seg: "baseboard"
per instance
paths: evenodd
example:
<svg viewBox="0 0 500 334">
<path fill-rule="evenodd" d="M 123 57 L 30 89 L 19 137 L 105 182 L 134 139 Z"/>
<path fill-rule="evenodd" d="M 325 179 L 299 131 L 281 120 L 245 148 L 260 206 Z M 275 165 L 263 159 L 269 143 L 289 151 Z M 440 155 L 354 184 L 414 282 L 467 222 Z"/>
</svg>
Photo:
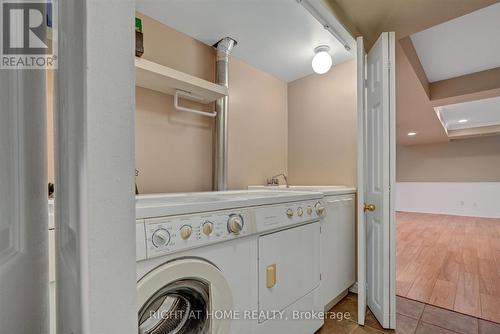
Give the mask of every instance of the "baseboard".
<svg viewBox="0 0 500 334">
<path fill-rule="evenodd" d="M 355 282 L 349 289 L 348 288 L 349 292 L 357 294 L 358 292 L 358 282 Z"/>
<path fill-rule="evenodd" d="M 329 311 L 330 309 L 338 303 L 349 294 L 349 289 L 347 289 L 341 293 L 326 305 L 325 306 L 324 311 L 325 309 L 325 312 Z"/>
<path fill-rule="evenodd" d="M 399 211 L 442 214 L 491 218 L 500 218 L 500 205 L 498 205 L 498 198 L 500 198 L 500 182 L 397 182 L 396 187 L 396 210 Z"/>
</svg>

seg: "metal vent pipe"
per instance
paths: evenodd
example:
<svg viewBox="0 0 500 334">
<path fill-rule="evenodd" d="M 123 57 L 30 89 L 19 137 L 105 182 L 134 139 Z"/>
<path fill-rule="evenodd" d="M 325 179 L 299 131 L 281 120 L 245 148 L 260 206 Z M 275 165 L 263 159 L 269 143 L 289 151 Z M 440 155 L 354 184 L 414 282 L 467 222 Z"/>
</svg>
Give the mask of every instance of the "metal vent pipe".
<svg viewBox="0 0 500 334">
<path fill-rule="evenodd" d="M 218 191 L 227 190 L 228 153 L 228 97 L 227 96 L 217 100 L 215 108 L 217 113 L 216 120 L 213 175 L 213 188 Z M 216 83 L 223 86 L 228 87 L 228 67 L 229 55 L 232 49 L 237 43 L 235 40 L 229 37 L 225 37 L 214 45 L 216 48 Z"/>
</svg>

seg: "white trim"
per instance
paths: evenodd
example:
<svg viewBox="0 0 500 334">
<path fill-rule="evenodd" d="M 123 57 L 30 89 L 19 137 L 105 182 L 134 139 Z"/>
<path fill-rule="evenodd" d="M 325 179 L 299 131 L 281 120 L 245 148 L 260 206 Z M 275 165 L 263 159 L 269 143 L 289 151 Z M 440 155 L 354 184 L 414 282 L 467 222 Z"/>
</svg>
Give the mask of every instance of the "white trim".
<svg viewBox="0 0 500 334">
<path fill-rule="evenodd" d="M 356 282 L 350 287 L 349 287 L 348 291 L 352 293 L 358 294 L 358 282 Z"/>
<path fill-rule="evenodd" d="M 497 202 L 500 197 L 500 182 L 397 182 L 396 210 L 401 211 L 442 214 L 494 218 L 500 218 L 500 207 Z"/>
<path fill-rule="evenodd" d="M 134 58 L 133 54 L 135 5 L 133 0 L 112 1 L 67 0 L 55 2 L 59 10 L 59 29 L 65 33 L 59 36 L 59 66 L 55 78 L 56 97 L 54 115 L 55 137 L 55 197 L 57 329 L 57 333 L 115 333 L 130 334 L 137 333 L 135 238 L 134 150 L 135 112 Z M 46 195 L 43 202 L 47 208 Z"/>
<path fill-rule="evenodd" d="M 395 34 L 394 32 L 389 32 L 388 46 L 389 48 L 388 53 L 390 66 L 389 71 L 389 144 L 389 170 L 389 184 L 390 186 L 389 197 L 389 271 L 390 269 L 389 278 L 390 285 L 389 292 L 389 325 L 391 329 L 396 329 L 396 225 L 395 221 L 396 181 L 396 99 L 396 79 Z"/>
<path fill-rule="evenodd" d="M 357 133 L 358 148 L 357 153 L 357 243 L 358 268 L 357 273 L 359 286 L 366 287 L 366 241 L 365 218 L 363 207 L 365 199 L 365 192 L 364 188 L 365 176 L 364 146 L 365 136 L 365 109 L 366 89 L 365 85 L 366 75 L 366 54 L 364 50 L 363 37 L 357 37 L 357 70 L 358 74 L 357 83 L 357 112 L 358 116 Z M 358 291 L 358 324 L 364 325 L 366 309 L 366 289 L 364 288 Z"/>
</svg>

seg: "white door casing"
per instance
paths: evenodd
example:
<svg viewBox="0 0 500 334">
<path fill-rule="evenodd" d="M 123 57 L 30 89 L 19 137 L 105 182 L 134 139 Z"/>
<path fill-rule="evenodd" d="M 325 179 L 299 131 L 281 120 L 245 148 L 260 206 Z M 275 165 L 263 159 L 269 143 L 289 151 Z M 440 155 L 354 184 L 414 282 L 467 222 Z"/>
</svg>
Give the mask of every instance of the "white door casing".
<svg viewBox="0 0 500 334">
<path fill-rule="evenodd" d="M 135 107 L 134 83 L 133 24 L 136 3 L 130 0 L 112 1 L 66 0 L 54 2 L 58 12 L 57 19 L 59 30 L 59 61 L 55 77 L 54 124 L 55 182 L 56 306 L 57 333 L 110 333 L 137 334 L 135 237 L 134 152 Z M 44 230 L 46 236 L 47 227 L 45 223 Z"/>
<path fill-rule="evenodd" d="M 358 265 L 357 281 L 358 285 L 358 324 L 364 325 L 366 309 L 366 240 L 364 212 L 363 208 L 365 195 L 364 190 L 365 169 L 364 166 L 365 110 L 366 96 L 365 86 L 366 70 L 366 54 L 364 50 L 364 46 L 363 37 L 357 37 L 357 107 L 358 125 L 357 132 L 358 136 L 357 165 L 357 228 L 357 243 Z"/>
<path fill-rule="evenodd" d="M 395 111 L 394 58 L 394 33 L 382 33 L 380 37 L 369 52 L 367 58 L 366 105 L 364 118 L 364 138 L 363 142 L 364 164 L 364 203 L 374 205 L 375 210 L 365 212 L 362 216 L 365 220 L 364 224 L 366 239 L 366 301 L 368 306 L 384 328 L 395 328 L 395 250 L 394 197 L 390 190 L 394 188 L 395 144 L 394 138 L 395 128 L 394 115 Z"/>
</svg>

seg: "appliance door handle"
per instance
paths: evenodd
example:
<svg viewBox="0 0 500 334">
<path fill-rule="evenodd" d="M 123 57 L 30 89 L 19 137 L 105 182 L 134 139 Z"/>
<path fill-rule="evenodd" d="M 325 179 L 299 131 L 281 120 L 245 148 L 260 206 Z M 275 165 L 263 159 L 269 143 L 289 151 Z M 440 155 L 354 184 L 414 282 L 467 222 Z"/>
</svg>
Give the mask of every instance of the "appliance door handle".
<svg viewBox="0 0 500 334">
<path fill-rule="evenodd" d="M 268 289 L 269 289 L 273 288 L 276 284 L 276 264 L 272 264 L 272 265 L 267 266 L 266 273 L 266 285 Z"/>
<path fill-rule="evenodd" d="M 339 199 L 337 200 L 326 201 L 328 202 L 326 203 L 332 204 L 333 203 L 337 203 L 342 201 L 344 200 Z"/>
</svg>

